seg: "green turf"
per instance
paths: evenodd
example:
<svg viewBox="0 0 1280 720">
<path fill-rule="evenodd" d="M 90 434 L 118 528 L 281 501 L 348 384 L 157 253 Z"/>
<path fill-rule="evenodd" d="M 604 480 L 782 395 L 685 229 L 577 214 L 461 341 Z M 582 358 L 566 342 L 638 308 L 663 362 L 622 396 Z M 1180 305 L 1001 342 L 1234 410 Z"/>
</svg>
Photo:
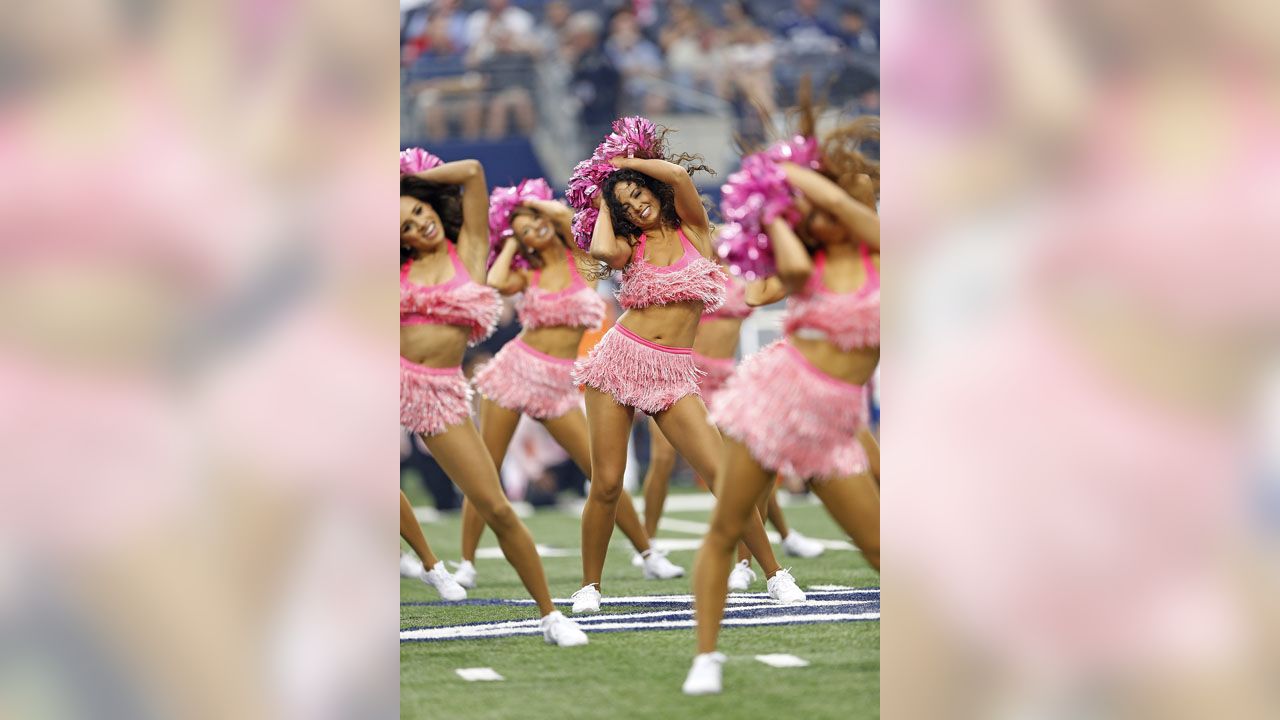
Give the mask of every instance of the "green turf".
<svg viewBox="0 0 1280 720">
<path fill-rule="evenodd" d="M 688 698 L 679 689 L 694 651 L 693 630 L 594 633 L 587 648 L 556 649 L 533 637 L 401 644 L 401 717 L 406 718 L 737 718 L 774 717 L 863 719 L 879 717 L 879 622 L 726 628 L 719 648 L 729 656 L 724 675 L 726 694 L 715 697 Z M 829 551 L 815 560 L 786 558 L 777 547 L 780 562 L 791 568 L 801 586 L 835 584 L 863 587 L 878 586 L 878 577 L 857 552 Z M 689 577 L 668 581 L 645 581 L 630 563 L 630 546 L 616 531 L 603 578 L 605 595 L 690 593 Z M 533 607 L 401 606 L 401 628 L 537 617 Z M 479 587 L 469 593 L 475 598 L 527 598 L 513 570 L 501 559 L 478 560 Z M 550 510 L 525 520 L 539 544 L 575 550 L 579 542 L 577 518 Z M 577 557 L 543 558 L 553 596 L 564 599 L 581 585 L 581 560 Z M 795 527 L 811 537 L 837 538 L 842 536 L 820 506 L 787 507 L 786 515 Z M 423 526 L 434 551 L 444 559 L 458 558 L 460 519 L 454 515 Z M 752 659 L 755 653 L 793 653 L 811 662 L 807 668 L 771 668 Z M 501 683 L 465 682 L 454 673 L 455 668 L 490 666 L 506 678 Z M 402 602 L 439 600 L 432 589 L 416 580 L 401 580 Z M 672 552 L 671 560 L 691 571 L 694 552 Z M 669 517 L 705 522 L 706 512 L 670 512 Z M 632 612 L 641 608 L 605 605 L 605 612 Z M 690 538 L 694 535 L 660 530 L 659 537 Z M 492 534 L 487 531 L 480 547 L 497 546 Z M 751 590 L 764 591 L 762 579 Z"/>
</svg>

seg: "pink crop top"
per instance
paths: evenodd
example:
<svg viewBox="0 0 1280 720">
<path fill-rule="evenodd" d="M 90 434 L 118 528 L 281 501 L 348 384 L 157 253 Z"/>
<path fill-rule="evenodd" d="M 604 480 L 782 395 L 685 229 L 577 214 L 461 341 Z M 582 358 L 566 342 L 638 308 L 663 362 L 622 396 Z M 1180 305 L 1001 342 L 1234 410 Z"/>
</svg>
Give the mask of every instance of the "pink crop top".
<svg viewBox="0 0 1280 720">
<path fill-rule="evenodd" d="M 726 273 L 726 293 L 723 305 L 717 310 L 704 313 L 701 319 L 703 322 L 721 319 L 744 319 L 750 316 L 756 309 L 746 304 L 746 284 L 732 275 Z"/>
<path fill-rule="evenodd" d="M 570 285 L 561 291 L 547 291 L 538 287 L 541 270 L 534 270 L 529 284 L 515 307 L 520 324 L 526 329 L 546 327 L 580 327 L 597 330 L 601 325 L 606 307 L 604 299 L 584 281 L 578 271 L 576 259 L 569 250 L 568 257 L 572 278 Z"/>
<path fill-rule="evenodd" d="M 620 287 L 617 293 L 618 302 L 625 309 L 641 308 L 690 301 L 698 301 L 704 304 L 704 312 L 717 310 L 725 302 L 725 273 L 716 263 L 702 256 L 686 237 L 682 230 L 677 229 L 684 251 L 680 259 L 670 266 L 655 266 L 644 260 L 644 254 L 647 237 L 642 234 L 633 252 L 632 259 L 623 271 Z"/>
<path fill-rule="evenodd" d="M 821 282 L 826 263 L 825 253 L 819 253 L 815 260 L 815 267 L 803 292 L 789 298 L 787 311 L 784 317 L 784 331 L 804 338 L 808 333 L 817 333 L 843 350 L 878 347 L 880 337 L 880 283 L 879 274 L 865 246 L 861 246 L 860 250 L 866 273 L 866 282 L 858 290 L 847 293 L 832 292 Z"/>
<path fill-rule="evenodd" d="M 468 271 L 458 258 L 453 243 L 448 243 L 447 249 L 454 267 L 454 277 L 442 283 L 431 285 L 420 285 L 408 279 L 412 261 L 403 264 L 400 276 L 400 325 L 433 324 L 460 326 L 469 329 L 468 345 L 473 345 L 487 338 L 494 331 L 501 309 L 501 301 L 495 289 L 471 281 Z"/>
</svg>

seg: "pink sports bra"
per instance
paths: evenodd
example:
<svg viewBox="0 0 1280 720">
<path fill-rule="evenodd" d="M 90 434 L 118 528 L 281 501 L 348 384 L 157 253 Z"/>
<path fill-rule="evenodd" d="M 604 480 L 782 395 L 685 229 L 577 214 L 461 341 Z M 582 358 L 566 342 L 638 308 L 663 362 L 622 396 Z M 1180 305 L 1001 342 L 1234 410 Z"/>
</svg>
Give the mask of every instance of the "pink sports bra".
<svg viewBox="0 0 1280 720">
<path fill-rule="evenodd" d="M 584 281 L 579 273 L 575 257 L 571 251 L 567 251 L 572 278 L 570 285 L 561 291 L 547 291 L 538 287 L 541 269 L 534 270 L 529 284 L 515 307 L 520 324 L 526 329 L 546 327 L 581 327 L 589 329 L 598 329 L 602 322 L 606 307 L 604 299 Z"/>
<path fill-rule="evenodd" d="M 453 278 L 439 284 L 423 285 L 412 282 L 408 277 L 412 261 L 403 264 L 400 276 L 400 325 L 435 324 L 461 326 L 469 329 L 468 345 L 473 345 L 488 337 L 496 326 L 501 308 L 501 301 L 495 289 L 471 281 L 468 271 L 458 258 L 452 242 L 446 246 L 454 267 Z"/>
<path fill-rule="evenodd" d="M 681 230 L 677 229 L 684 251 L 680 259 L 670 266 L 654 266 L 644 259 L 647 236 L 642 234 L 633 252 L 632 259 L 623 271 L 620 287 L 617 293 L 618 303 L 625 309 L 641 308 L 690 301 L 703 302 L 704 312 L 717 310 L 724 302 L 726 273 L 714 262 L 702 256 Z"/>
<path fill-rule="evenodd" d="M 701 319 L 703 322 L 720 319 L 743 319 L 748 317 L 756 310 L 745 302 L 746 284 L 732 275 L 726 273 L 726 293 L 723 305 L 717 310 L 704 313 Z"/>
<path fill-rule="evenodd" d="M 784 329 L 786 333 L 804 337 L 813 334 L 819 334 L 843 350 L 875 347 L 879 346 L 880 324 L 880 283 L 879 274 L 865 245 L 859 247 L 866 273 L 866 282 L 858 290 L 847 293 L 832 292 L 821 282 L 826 263 L 826 254 L 820 252 L 815 259 L 815 268 L 803 292 L 789 298 L 787 311 L 784 317 Z"/>
</svg>

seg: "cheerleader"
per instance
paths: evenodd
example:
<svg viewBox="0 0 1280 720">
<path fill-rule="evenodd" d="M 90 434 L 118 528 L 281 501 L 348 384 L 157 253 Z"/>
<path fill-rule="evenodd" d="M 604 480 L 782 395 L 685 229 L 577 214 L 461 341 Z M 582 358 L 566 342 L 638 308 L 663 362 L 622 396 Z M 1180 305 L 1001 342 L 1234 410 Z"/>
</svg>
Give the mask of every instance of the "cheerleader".
<svg viewBox="0 0 1280 720">
<path fill-rule="evenodd" d="M 539 421 L 585 474 L 591 475 L 587 422 L 581 406 L 581 394 L 570 375 L 584 331 L 599 328 L 605 313 L 605 302 L 594 289 L 597 281 L 584 279 L 579 265 L 591 263 L 585 252 L 572 245 L 571 209 L 552 200 L 551 189 L 543 179 L 533 179 L 512 187 L 497 187 L 490 196 L 489 224 L 491 245 L 488 284 L 506 295 L 523 293 L 515 307 L 523 331 L 475 373 L 475 386 L 480 392 L 480 433 L 496 467 L 500 468 L 521 414 Z M 623 491 L 618 504 L 617 525 L 628 536 L 641 558 L 645 579 L 669 579 L 683 576 L 685 571 L 651 548 L 629 495 Z M 463 502 L 462 559 L 454 576 L 464 587 L 475 587 L 474 557 L 485 524 L 471 502 Z"/>
<path fill-rule="evenodd" d="M 617 297 L 625 312 L 588 355 L 574 367 L 574 381 L 586 386 L 585 397 L 589 424 L 593 481 L 582 520 L 583 587 L 572 596 L 574 613 L 599 611 L 601 577 L 621 490 L 629 434 L 636 409 L 649 414 L 681 455 L 705 478 L 717 477 L 722 443 L 718 431 L 708 423 L 691 350 L 701 314 L 719 307 L 724 301 L 724 274 L 712 257 L 711 225 L 697 190 L 684 166 L 665 161 L 662 137 L 648 120 L 629 118 L 615 123 L 614 131 L 585 169 L 580 165 L 571 184 L 570 202 L 583 197 L 576 187 L 585 178 L 596 214 L 589 237 L 589 255 L 623 274 Z M 777 564 L 758 514 L 747 529 L 746 542 L 766 571 L 770 595 L 782 602 L 802 602 L 805 596 L 789 573 Z"/>
<path fill-rule="evenodd" d="M 715 651 L 725 603 L 724 586 L 733 549 L 746 526 L 757 519 L 756 503 L 778 471 L 809 480 L 812 490 L 874 568 L 879 569 L 879 494 L 862 441 L 869 414 L 865 387 L 879 360 L 879 220 L 874 210 L 878 191 L 878 168 L 856 150 L 861 139 L 878 136 L 869 121 L 857 121 L 832 133 L 819 153 L 809 113 L 806 135 L 746 159 L 725 188 L 725 216 L 735 221 L 722 236 L 722 253 L 752 275 L 762 268 L 751 259 L 776 260 L 776 271 L 754 299 L 759 303 L 776 301 L 784 292 L 791 295 L 784 324 L 785 337 L 745 361 L 718 396 L 711 417 L 724 436 L 724 459 L 719 468 L 721 491 L 696 562 L 695 593 L 698 653 L 682 689 L 688 694 L 720 693 L 723 655 Z"/>
<path fill-rule="evenodd" d="M 745 284 L 733 276 L 728 276 L 724 304 L 716 310 L 703 312 L 692 352 L 695 365 L 703 374 L 699 382 L 701 395 L 709 408 L 713 406 L 714 396 L 733 372 L 735 355 L 744 321 L 753 313 L 754 307 L 747 301 Z M 667 495 L 669 479 L 675 460 L 674 449 L 651 420 L 650 427 L 650 463 L 644 481 L 645 513 L 645 529 L 650 539 L 655 536 Z M 772 522 L 781 535 L 783 551 L 788 555 L 809 558 L 820 556 L 826 550 L 821 544 L 790 529 L 775 496 L 775 492 L 771 491 L 762 497 L 758 508 L 762 517 Z M 730 590 L 746 591 L 756 576 L 750 568 L 750 550 L 740 542 L 737 563 L 729 576 L 728 585 Z"/>
<path fill-rule="evenodd" d="M 539 608 L 544 640 L 563 647 L 587 644 L 586 634 L 554 607 L 534 540 L 505 497 L 494 465 L 471 419 L 471 389 L 460 366 L 466 347 L 491 334 L 501 306 L 496 292 L 478 282 L 483 276 L 489 243 L 486 221 L 488 198 L 482 166 L 474 160 L 445 163 L 417 148 L 401 154 L 400 227 L 402 265 L 400 279 L 401 425 L 420 434 L 428 450 L 498 536 L 500 546 Z M 402 499 L 402 527 L 406 524 Z"/>
</svg>

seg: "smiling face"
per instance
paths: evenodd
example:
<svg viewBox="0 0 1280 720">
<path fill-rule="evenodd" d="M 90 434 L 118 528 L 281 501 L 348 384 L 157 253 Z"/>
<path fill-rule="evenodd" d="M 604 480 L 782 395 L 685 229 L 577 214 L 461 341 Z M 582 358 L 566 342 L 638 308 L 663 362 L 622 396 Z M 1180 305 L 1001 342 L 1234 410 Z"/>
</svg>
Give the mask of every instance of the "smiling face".
<svg viewBox="0 0 1280 720">
<path fill-rule="evenodd" d="M 540 252 L 552 247 L 558 243 L 559 239 L 549 219 L 539 213 L 526 210 L 519 210 L 514 215 L 511 222 L 511 226 L 515 237 L 524 247 Z"/>
<path fill-rule="evenodd" d="M 661 226 L 661 204 L 659 198 L 647 188 L 637 183 L 629 181 L 625 181 L 617 184 L 614 188 L 615 197 L 626 213 L 626 219 L 645 232 Z"/>
<path fill-rule="evenodd" d="M 447 241 L 441 219 L 431 205 L 413 197 L 400 196 L 400 232 L 401 244 L 418 251 L 430 253 L 436 251 Z"/>
</svg>

